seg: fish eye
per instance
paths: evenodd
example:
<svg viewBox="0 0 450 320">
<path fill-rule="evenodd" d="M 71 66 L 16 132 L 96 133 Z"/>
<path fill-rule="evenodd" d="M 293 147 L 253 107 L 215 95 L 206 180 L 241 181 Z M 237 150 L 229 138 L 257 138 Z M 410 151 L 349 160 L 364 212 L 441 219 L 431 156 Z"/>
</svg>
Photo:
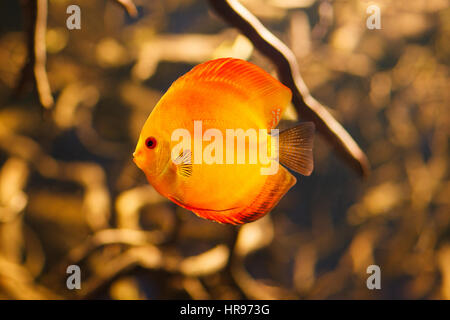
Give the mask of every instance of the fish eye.
<svg viewBox="0 0 450 320">
<path fill-rule="evenodd" d="M 154 149 L 156 146 L 157 142 L 155 138 L 154 137 L 150 137 L 146 139 L 145 144 L 148 149 Z"/>
</svg>

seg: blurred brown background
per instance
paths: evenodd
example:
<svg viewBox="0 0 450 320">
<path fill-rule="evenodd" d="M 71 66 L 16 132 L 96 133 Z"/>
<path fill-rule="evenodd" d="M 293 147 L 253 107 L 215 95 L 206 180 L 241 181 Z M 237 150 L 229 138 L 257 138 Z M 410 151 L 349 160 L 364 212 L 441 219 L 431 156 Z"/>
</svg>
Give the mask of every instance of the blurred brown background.
<svg viewBox="0 0 450 320">
<path fill-rule="evenodd" d="M 18 1 L 0 1 L 0 299 L 92 298 L 97 299 L 228 299 L 233 298 L 286 299 L 450 299 L 450 242 L 449 119 L 450 8 L 447 0 L 374 1 L 352 0 L 329 1 L 313 0 L 246 0 L 241 2 L 296 53 L 302 75 L 315 98 L 324 103 L 367 153 L 373 169 L 369 178 L 363 181 L 340 160 L 320 135 L 315 138 L 315 172 L 309 177 L 301 177 L 270 215 L 257 222 L 238 227 L 217 224 L 199 218 L 157 195 L 131 160 L 138 134 L 152 108 L 174 80 L 197 64 L 213 58 L 231 56 L 246 59 L 273 73 L 274 66 L 252 47 L 250 42 L 216 16 L 202 0 L 136 0 L 138 18 L 132 18 L 115 2 L 100 0 L 50 0 L 46 35 L 48 79 L 56 105 L 47 112 L 39 104 L 32 82 L 22 88 L 20 95 L 14 95 L 27 54 L 23 12 Z M 66 267 L 72 264 L 82 267 L 82 290 L 66 289 Z M 81 30 L 66 29 L 66 8 L 73 3 L 81 7 Z M 366 289 L 367 267 L 373 263 L 381 267 L 381 290 Z M 367 7 L 376 3 L 381 9 L 381 30 L 366 29 Z M 301 120 L 292 108 L 285 117 Z"/>
</svg>

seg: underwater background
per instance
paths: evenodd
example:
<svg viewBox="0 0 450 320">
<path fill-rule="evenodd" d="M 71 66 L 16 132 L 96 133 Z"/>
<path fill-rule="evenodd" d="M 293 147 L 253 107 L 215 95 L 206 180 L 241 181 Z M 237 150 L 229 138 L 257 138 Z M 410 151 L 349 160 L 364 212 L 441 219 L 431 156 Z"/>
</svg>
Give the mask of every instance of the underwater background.
<svg viewBox="0 0 450 320">
<path fill-rule="evenodd" d="M 323 103 L 366 153 L 372 168 L 369 176 L 362 180 L 318 133 L 315 138 L 314 153 L 315 170 L 309 178 L 293 173 L 299 180 L 268 216 L 241 227 L 217 224 L 200 218 L 157 194 L 131 159 L 140 130 L 152 109 L 173 81 L 196 65 L 210 59 L 230 56 L 249 60 L 276 76 L 275 66 L 255 48 L 251 42 L 213 12 L 206 0 L 134 0 L 138 14 L 133 18 L 113 0 L 49 0 L 46 36 L 46 68 L 53 101 L 51 108 L 42 107 L 30 75 L 23 71 L 27 61 L 27 26 L 30 20 L 23 1 L 0 1 L 0 299 L 450 299 L 450 182 L 449 178 L 450 34 L 450 7 L 446 0 L 373 1 L 353 0 L 244 0 L 240 1 L 295 53 L 301 73 L 314 98 Z M 82 272 L 81 290 L 69 290 L 66 286 L 68 265 L 79 265 Z M 66 7 L 75 4 L 81 8 L 81 30 L 68 30 Z M 381 267 L 381 290 L 368 290 L 366 283 L 369 265 Z M 381 29 L 367 29 L 367 7 L 372 4 L 380 6 Z M 291 108 L 284 118 L 300 122 L 303 116 Z"/>
</svg>

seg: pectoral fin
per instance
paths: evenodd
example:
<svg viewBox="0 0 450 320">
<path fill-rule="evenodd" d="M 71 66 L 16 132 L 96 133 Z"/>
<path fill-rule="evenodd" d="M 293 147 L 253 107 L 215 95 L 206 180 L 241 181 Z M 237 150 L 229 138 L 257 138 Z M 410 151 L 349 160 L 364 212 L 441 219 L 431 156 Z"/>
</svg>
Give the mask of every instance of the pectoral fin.
<svg viewBox="0 0 450 320">
<path fill-rule="evenodd" d="M 190 177 L 192 174 L 192 155 L 190 150 L 183 150 L 175 160 L 174 163 L 178 172 L 176 173 L 184 177 Z"/>
</svg>

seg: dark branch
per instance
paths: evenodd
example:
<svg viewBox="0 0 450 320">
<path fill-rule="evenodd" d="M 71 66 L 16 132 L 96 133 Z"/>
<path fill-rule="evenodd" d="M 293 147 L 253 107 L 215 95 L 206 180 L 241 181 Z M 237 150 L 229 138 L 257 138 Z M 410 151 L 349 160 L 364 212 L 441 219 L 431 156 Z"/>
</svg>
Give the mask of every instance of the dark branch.
<svg viewBox="0 0 450 320">
<path fill-rule="evenodd" d="M 367 157 L 350 135 L 334 117 L 328 112 L 326 108 L 311 96 L 298 70 L 299 70 L 295 56 L 291 50 L 280 40 L 276 37 L 252 14 L 236 0 L 208 0 L 212 8 L 227 22 L 237 28 L 246 36 L 247 36 L 256 48 L 265 55 L 276 65 L 278 72 L 281 81 L 293 91 L 293 103 L 301 117 L 314 122 L 317 129 L 338 152 L 351 167 L 364 177 L 368 175 L 370 170 L 370 166 Z"/>
<path fill-rule="evenodd" d="M 137 17 L 138 12 L 136 7 L 132 0 L 115 0 L 115 2 L 116 2 L 124 8 L 130 16 L 134 18 Z"/>
</svg>

